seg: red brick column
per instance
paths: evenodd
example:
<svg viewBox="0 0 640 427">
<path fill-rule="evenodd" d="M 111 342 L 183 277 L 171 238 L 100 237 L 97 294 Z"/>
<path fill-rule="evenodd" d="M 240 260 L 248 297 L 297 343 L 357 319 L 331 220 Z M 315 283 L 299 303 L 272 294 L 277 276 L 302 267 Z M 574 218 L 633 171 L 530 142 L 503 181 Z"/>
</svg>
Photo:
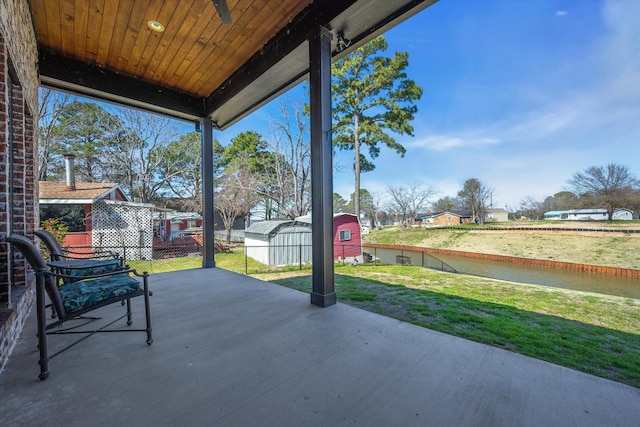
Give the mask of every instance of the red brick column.
<svg viewBox="0 0 640 427">
<path fill-rule="evenodd" d="M 8 225 L 9 215 L 7 211 L 8 207 L 7 193 L 8 185 L 8 173 L 9 157 L 7 139 L 8 139 L 7 112 L 7 56 L 4 38 L 0 33 L 0 309 L 4 308 L 8 305 L 9 297 L 9 269 L 8 265 L 9 259 L 8 244 L 4 242 L 4 238 L 8 230 Z"/>
<path fill-rule="evenodd" d="M 7 19 L 0 19 L 0 370 L 2 370 L 23 327 L 34 298 L 33 271 L 27 268 L 26 261 L 5 242 L 5 236 L 12 232 L 31 236 L 38 218 L 36 171 L 38 96 L 37 46 L 32 17 L 27 1 L 19 0 L 0 0 L 0 10 Z"/>
<path fill-rule="evenodd" d="M 11 233 L 26 235 L 25 182 L 25 108 L 23 96 L 22 88 L 14 82 L 12 82 L 11 91 L 12 104 L 11 117 L 12 135 L 13 139 L 9 148 L 12 149 L 13 162 L 12 162 L 9 179 L 11 180 L 13 193 L 12 200 L 8 202 L 11 207 L 10 228 Z M 13 269 L 12 275 L 13 275 L 12 285 L 14 288 L 26 285 L 26 274 L 31 272 L 22 256 L 14 253 L 12 265 Z M 8 294 L 11 296 L 11 287 Z"/>
</svg>

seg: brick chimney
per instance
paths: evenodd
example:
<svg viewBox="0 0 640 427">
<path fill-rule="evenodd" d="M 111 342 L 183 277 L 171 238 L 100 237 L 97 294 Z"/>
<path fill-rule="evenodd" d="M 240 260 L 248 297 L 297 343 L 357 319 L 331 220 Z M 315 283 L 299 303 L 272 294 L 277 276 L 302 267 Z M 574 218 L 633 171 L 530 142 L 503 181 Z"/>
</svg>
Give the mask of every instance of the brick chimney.
<svg viewBox="0 0 640 427">
<path fill-rule="evenodd" d="M 66 191 L 72 191 L 76 190 L 75 175 L 74 168 L 74 164 L 75 154 L 64 154 L 65 163 L 65 167 L 66 173 L 65 172 L 66 184 Z"/>
</svg>

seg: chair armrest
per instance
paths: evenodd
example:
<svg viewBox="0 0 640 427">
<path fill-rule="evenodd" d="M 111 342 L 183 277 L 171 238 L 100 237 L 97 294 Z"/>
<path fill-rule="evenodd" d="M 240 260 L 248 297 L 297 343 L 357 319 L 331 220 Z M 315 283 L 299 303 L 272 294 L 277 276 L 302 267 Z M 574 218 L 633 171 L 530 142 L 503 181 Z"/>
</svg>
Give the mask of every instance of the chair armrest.
<svg viewBox="0 0 640 427">
<path fill-rule="evenodd" d="M 63 256 L 71 258 L 88 258 L 86 259 L 95 258 L 102 258 L 107 257 L 116 259 L 120 258 L 118 254 L 111 251 L 96 251 L 88 252 L 76 251 L 68 249 L 63 249 Z"/>
<path fill-rule="evenodd" d="M 51 275 L 57 279 L 65 281 L 74 281 L 119 275 L 126 274 L 132 274 L 139 277 L 143 277 L 144 273 L 139 273 L 134 269 L 129 268 L 125 269 L 109 271 L 104 273 L 75 275 L 67 273 L 70 271 L 87 271 L 87 267 L 60 266 L 55 262 L 51 262 L 47 263 L 50 269 L 43 274 Z"/>
</svg>

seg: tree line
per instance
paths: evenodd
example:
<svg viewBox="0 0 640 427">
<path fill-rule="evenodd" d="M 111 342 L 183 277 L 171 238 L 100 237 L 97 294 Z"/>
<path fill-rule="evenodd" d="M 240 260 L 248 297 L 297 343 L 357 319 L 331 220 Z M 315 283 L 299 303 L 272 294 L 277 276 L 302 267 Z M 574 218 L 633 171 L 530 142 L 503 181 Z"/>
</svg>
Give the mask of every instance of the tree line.
<svg viewBox="0 0 640 427">
<path fill-rule="evenodd" d="M 39 180 L 62 180 L 65 174 L 63 156 L 68 152 L 76 155 L 75 173 L 79 182 L 117 182 L 133 201 L 202 213 L 201 136 L 198 132 L 180 133 L 174 122 L 166 118 L 133 110 L 115 107 L 108 110 L 98 104 L 80 101 L 60 92 L 41 89 L 41 106 L 39 128 L 39 148 L 38 172 Z M 259 206 L 265 218 L 294 218 L 308 213 L 311 205 L 310 192 L 310 147 L 308 137 L 308 117 L 304 114 L 305 106 L 299 102 L 282 102 L 279 120 L 273 120 L 268 137 L 253 131 L 242 132 L 232 139 L 228 146 L 222 146 L 216 138 L 212 141 L 214 156 L 215 209 L 223 221 L 224 228 L 229 232 L 234 221 Z"/>
<path fill-rule="evenodd" d="M 606 165 L 597 165 L 591 166 L 582 171 L 576 172 L 567 182 L 567 190 L 559 192 L 542 200 L 537 200 L 529 195 L 523 198 L 515 215 L 535 219 L 542 219 L 545 212 L 561 210 L 596 208 L 606 209 L 609 222 L 613 219 L 613 214 L 616 209 L 625 208 L 633 210 L 637 214 L 640 210 L 640 181 L 632 171 L 624 164 L 610 163 Z"/>
</svg>

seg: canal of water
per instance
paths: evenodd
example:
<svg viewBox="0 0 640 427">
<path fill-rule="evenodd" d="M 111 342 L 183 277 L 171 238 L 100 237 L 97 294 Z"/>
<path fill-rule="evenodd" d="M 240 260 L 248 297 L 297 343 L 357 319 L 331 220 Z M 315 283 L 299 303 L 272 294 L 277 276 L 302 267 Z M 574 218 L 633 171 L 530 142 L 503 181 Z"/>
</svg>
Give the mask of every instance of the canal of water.
<svg viewBox="0 0 640 427">
<path fill-rule="evenodd" d="M 435 254 L 438 259 L 448 264 L 460 273 L 493 278 L 514 282 L 548 286 L 590 292 L 640 299 L 640 279 L 622 277 L 545 267 L 531 266 L 449 255 Z"/>
</svg>

